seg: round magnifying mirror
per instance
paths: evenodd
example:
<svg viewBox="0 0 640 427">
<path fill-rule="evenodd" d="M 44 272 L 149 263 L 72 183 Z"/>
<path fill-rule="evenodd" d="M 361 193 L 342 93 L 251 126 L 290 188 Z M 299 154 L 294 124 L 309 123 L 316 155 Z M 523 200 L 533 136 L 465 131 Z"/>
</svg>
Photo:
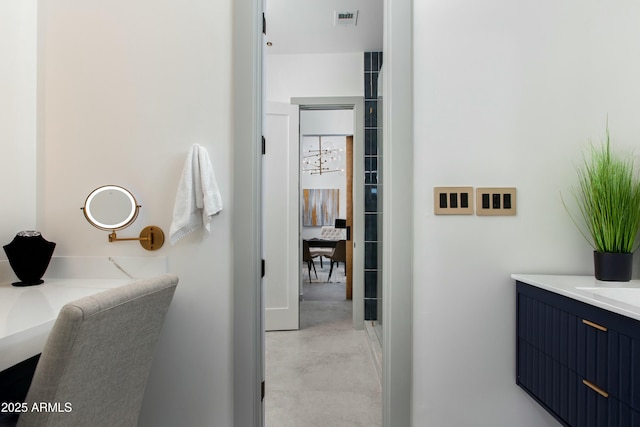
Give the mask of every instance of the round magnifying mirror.
<svg viewBox="0 0 640 427">
<path fill-rule="evenodd" d="M 106 231 L 123 229 L 133 223 L 137 217 L 140 207 L 131 193 L 123 187 L 112 185 L 106 185 L 98 188 L 91 192 L 87 198 L 83 210 L 84 214 L 88 221 L 95 227 Z"/>
</svg>

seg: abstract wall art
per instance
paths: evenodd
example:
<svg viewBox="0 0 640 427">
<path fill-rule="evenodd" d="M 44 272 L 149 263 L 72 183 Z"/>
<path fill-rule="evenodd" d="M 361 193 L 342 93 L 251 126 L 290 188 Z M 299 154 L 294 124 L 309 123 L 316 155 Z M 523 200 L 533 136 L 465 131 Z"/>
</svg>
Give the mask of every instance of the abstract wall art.
<svg viewBox="0 0 640 427">
<path fill-rule="evenodd" d="M 318 227 L 328 225 L 333 226 L 335 220 L 338 216 L 339 208 L 339 189 L 303 189 L 303 226 L 308 227 Z"/>
</svg>

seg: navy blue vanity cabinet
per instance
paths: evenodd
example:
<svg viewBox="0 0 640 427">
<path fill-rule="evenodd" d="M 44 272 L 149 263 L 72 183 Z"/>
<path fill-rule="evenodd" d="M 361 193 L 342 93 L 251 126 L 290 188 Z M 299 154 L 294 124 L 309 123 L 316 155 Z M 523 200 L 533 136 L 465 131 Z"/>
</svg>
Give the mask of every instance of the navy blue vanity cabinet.
<svg viewBox="0 0 640 427">
<path fill-rule="evenodd" d="M 522 282 L 517 282 L 517 317 L 516 382 L 521 387 L 565 426 L 588 427 L 640 426 L 640 322 Z"/>
</svg>

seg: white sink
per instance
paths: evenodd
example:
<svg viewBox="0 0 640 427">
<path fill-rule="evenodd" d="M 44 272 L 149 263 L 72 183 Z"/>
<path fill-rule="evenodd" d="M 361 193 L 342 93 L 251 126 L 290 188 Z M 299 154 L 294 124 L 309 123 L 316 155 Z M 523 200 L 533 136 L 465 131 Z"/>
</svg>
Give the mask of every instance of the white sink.
<svg viewBox="0 0 640 427">
<path fill-rule="evenodd" d="M 618 288 L 596 287 L 576 287 L 576 289 L 592 293 L 596 295 L 627 304 L 638 307 L 640 307 L 640 288 Z"/>
</svg>

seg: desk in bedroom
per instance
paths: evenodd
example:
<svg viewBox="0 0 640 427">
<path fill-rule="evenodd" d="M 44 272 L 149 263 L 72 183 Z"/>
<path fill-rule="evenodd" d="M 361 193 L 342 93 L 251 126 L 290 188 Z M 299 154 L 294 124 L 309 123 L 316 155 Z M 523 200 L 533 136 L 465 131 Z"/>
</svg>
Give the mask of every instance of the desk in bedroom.
<svg viewBox="0 0 640 427">
<path fill-rule="evenodd" d="M 310 239 L 307 239 L 310 249 L 311 247 L 320 248 L 335 248 L 337 243 L 340 240 L 331 240 L 325 239 L 314 238 Z"/>
</svg>

